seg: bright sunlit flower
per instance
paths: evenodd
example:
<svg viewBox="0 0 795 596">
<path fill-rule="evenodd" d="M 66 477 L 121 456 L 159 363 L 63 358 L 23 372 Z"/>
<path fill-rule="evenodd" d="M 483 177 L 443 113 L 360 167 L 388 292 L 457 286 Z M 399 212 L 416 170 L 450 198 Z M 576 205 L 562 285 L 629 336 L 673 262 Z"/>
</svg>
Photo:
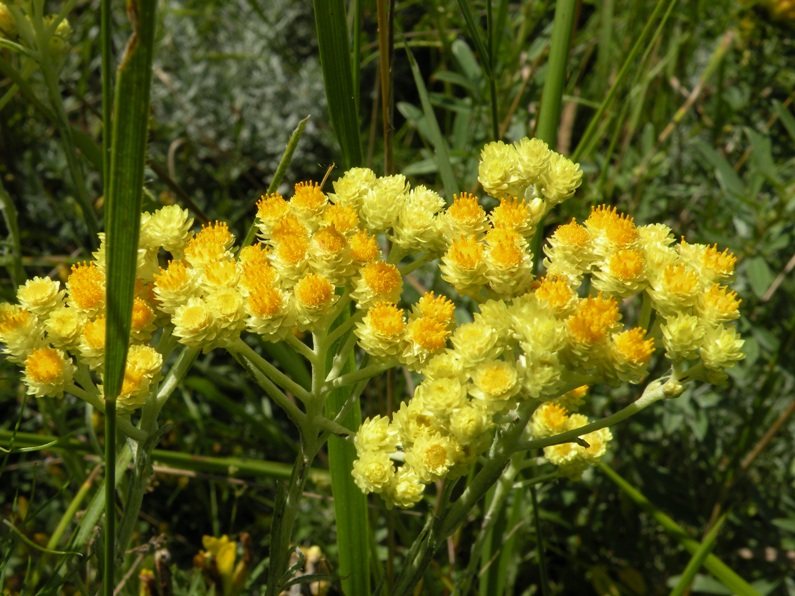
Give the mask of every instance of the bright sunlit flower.
<svg viewBox="0 0 795 596">
<path fill-rule="evenodd" d="M 34 277 L 18 288 L 17 295 L 17 299 L 20 305 L 35 315 L 41 317 L 45 316 L 54 309 L 63 303 L 65 292 L 60 289 L 60 284 L 50 278 Z"/>
<path fill-rule="evenodd" d="M 39 397 L 63 397 L 63 393 L 66 387 L 71 384 L 76 367 L 63 351 L 50 347 L 41 347 L 33 350 L 25 360 L 25 373 L 23 379 L 27 387 L 27 393 Z"/>
</svg>

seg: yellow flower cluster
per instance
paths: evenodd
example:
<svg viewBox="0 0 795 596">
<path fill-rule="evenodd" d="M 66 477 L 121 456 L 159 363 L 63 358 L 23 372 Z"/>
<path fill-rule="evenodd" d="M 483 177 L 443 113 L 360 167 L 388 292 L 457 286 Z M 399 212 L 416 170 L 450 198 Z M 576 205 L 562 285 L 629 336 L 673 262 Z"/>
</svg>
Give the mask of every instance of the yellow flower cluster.
<svg viewBox="0 0 795 596">
<path fill-rule="evenodd" d="M 583 386 L 567 393 L 554 400 L 542 404 L 534 411 L 528 430 L 530 438 L 539 439 L 550 437 L 586 426 L 590 421 L 583 415 L 575 412 L 578 408 L 587 392 L 588 386 Z M 552 445 L 544 448 L 544 456 L 551 463 L 557 466 L 562 474 L 571 479 L 578 479 L 588 467 L 595 464 L 606 453 L 607 444 L 613 439 L 609 428 L 602 428 L 580 436 L 580 442 L 569 442 Z"/>
<path fill-rule="evenodd" d="M 448 247 L 442 258 L 441 275 L 461 293 L 469 293 L 481 303 L 473 322 L 459 326 L 431 355 L 414 366 L 425 378 L 393 417 L 367 420 L 355 437 L 358 459 L 352 474 L 363 491 L 380 493 L 389 505 L 411 506 L 423 496 L 419 487 L 449 475 L 461 474 L 490 443 L 494 428 L 507 414 L 527 404 L 537 408 L 528 438 L 541 439 L 586 426 L 586 416 L 568 413 L 582 397 L 569 392 L 586 383 L 640 382 L 646 375 L 655 349 L 662 347 L 674 365 L 688 364 L 693 377 L 715 382 L 725 377 L 724 370 L 742 358 L 741 342 L 731 322 L 738 318 L 739 299 L 725 284 L 733 276 L 734 256 L 715 247 L 675 242 L 670 229 L 660 224 L 637 226 L 632 218 L 606 206 L 595 207 L 583 224 L 574 221 L 558 228 L 545 246 L 545 275 L 535 280 L 527 244 L 539 218 L 551 206 L 571 196 L 580 181 L 580 168 L 534 139 L 513 144 L 493 143 L 483 149 L 479 180 L 485 189 L 501 201 L 488 215 L 473 196 L 459 194 L 449 208 L 437 215 Z M 608 429 L 582 436 L 583 443 L 565 443 L 544 449 L 546 458 L 574 478 L 603 454 L 611 436 Z M 625 325 L 622 302 L 635 295 L 643 296 L 644 308 L 636 325 Z M 373 325 L 366 319 L 359 330 L 362 347 L 375 354 Z M 404 332 L 403 314 L 393 309 L 377 315 L 390 318 L 395 335 Z M 382 347 L 379 356 L 397 354 Z"/>
<path fill-rule="evenodd" d="M 59 281 L 35 276 L 17 289 L 17 304 L 0 303 L 0 342 L 4 343 L 3 353 L 12 361 L 25 367 L 23 377 L 28 393 L 37 397 L 60 397 L 73 383 L 78 367 L 94 370 L 101 376 L 105 350 L 105 252 L 103 240 L 94 260 L 73 265 L 63 289 Z M 149 342 L 164 311 L 153 294 L 154 278 L 161 249 L 180 255 L 188 244 L 190 229 L 193 222 L 186 211 L 176 206 L 167 206 L 152 214 L 143 213 L 141 223 L 137 275 L 131 327 L 131 343 L 122 388 L 117 404 L 120 411 L 129 412 L 142 406 L 159 377 L 164 358 Z"/>
</svg>

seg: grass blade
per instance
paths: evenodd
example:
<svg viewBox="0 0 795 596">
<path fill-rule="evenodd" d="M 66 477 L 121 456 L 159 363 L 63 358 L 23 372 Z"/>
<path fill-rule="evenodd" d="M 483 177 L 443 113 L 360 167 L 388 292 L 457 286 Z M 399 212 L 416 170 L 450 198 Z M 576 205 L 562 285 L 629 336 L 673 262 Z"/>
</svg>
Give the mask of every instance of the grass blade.
<svg viewBox="0 0 795 596">
<path fill-rule="evenodd" d="M 361 164 L 362 160 L 358 113 L 356 109 L 358 89 L 354 89 L 344 0 L 313 0 L 318 41 L 318 47 L 322 68 L 330 118 L 342 151 L 343 169 Z"/>
<path fill-rule="evenodd" d="M 369 573 L 369 546 L 370 542 L 367 512 L 367 498 L 356 485 L 352 476 L 353 462 L 357 457 L 356 450 L 352 442 L 331 435 L 328 444 L 328 455 L 334 501 L 339 559 L 338 574 L 341 578 L 343 594 L 354 596 L 370 594 Z M 332 391 L 326 402 L 326 416 L 333 419 L 346 402 L 351 390 L 349 386 Z M 357 430 L 363 419 L 358 401 L 350 410 L 341 422 L 348 429 Z M 355 357 L 352 352 L 343 368 L 343 373 L 352 372 L 355 368 Z M 343 322 L 350 316 L 345 312 L 337 322 Z M 337 351 L 331 348 L 331 357 Z"/>
<path fill-rule="evenodd" d="M 565 85 L 568 56 L 572 33 L 575 23 L 575 17 L 577 6 L 577 0 L 557 0 L 555 11 L 554 23 L 546 78 L 544 84 L 539 113 L 538 125 L 535 136 L 545 141 L 551 148 L 555 149 L 562 105 L 562 96 Z"/>
<path fill-rule="evenodd" d="M 459 191 L 459 186 L 453 173 L 450 161 L 448 148 L 436 118 L 427 88 L 415 59 L 409 48 L 408 44 L 404 43 L 410 66 L 417 89 L 428 129 L 428 140 L 433 147 L 437 166 L 448 200 L 452 200 L 452 196 Z"/>
<path fill-rule="evenodd" d="M 106 407 L 106 452 L 105 509 L 106 521 L 104 571 L 104 594 L 113 594 L 115 562 L 115 493 L 116 399 L 121 391 L 129 341 L 137 259 L 137 252 L 147 138 L 152 66 L 157 4 L 156 0 L 131 0 L 126 4 L 133 31 L 118 69 L 113 107 L 110 155 L 104 151 L 103 158 L 111 161 L 102 168 L 107 174 L 105 179 L 107 252 L 106 340 L 105 344 L 104 379 Z M 107 67 L 102 74 L 109 74 Z"/>
<path fill-rule="evenodd" d="M 619 487 L 621 491 L 633 501 L 642 510 L 648 514 L 678 541 L 683 548 L 692 554 L 697 553 L 702 546 L 699 542 L 690 537 L 674 520 L 658 509 L 639 491 L 625 480 L 616 472 L 606 464 L 600 462 L 599 467 L 604 474 Z M 759 593 L 712 553 L 706 555 L 703 565 L 708 571 L 734 594 L 739 594 L 745 596 L 755 596 Z"/>
<path fill-rule="evenodd" d="M 680 596 L 684 594 L 692 583 L 697 573 L 714 547 L 717 537 L 726 518 L 725 513 L 710 530 L 698 549 L 691 558 L 675 587 L 671 592 L 671 596 Z"/>
</svg>

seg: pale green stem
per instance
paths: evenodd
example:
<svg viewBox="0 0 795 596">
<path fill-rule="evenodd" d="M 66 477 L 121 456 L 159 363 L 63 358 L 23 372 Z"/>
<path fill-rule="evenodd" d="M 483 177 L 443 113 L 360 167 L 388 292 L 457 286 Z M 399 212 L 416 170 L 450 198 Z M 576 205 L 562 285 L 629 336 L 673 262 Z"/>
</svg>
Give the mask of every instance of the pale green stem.
<svg viewBox="0 0 795 596">
<path fill-rule="evenodd" d="M 341 347 L 335 356 L 332 363 L 332 367 L 326 379 L 327 381 L 332 380 L 338 377 L 340 372 L 345 365 L 351 352 L 355 347 L 358 337 L 352 332 L 346 339 L 345 343 Z"/>
<path fill-rule="evenodd" d="M 313 336 L 313 347 L 311 391 L 305 400 L 306 412 L 298 426 L 301 434 L 300 448 L 287 491 L 283 499 L 277 498 L 271 533 L 270 564 L 266 595 L 273 596 L 279 593 L 281 581 L 289 563 L 290 546 L 294 524 L 299 510 L 299 504 L 311 464 L 322 444 L 321 437 L 321 422 L 323 418 L 325 382 L 326 354 L 329 345 L 325 331 L 314 331 Z"/>
<path fill-rule="evenodd" d="M 306 414 L 299 409 L 271 380 L 271 379 L 243 354 L 232 352 L 232 356 L 239 356 L 239 362 L 254 378 L 257 383 L 262 387 L 273 401 L 284 410 L 287 414 L 300 429 L 305 425 L 306 418 Z"/>
<path fill-rule="evenodd" d="M 612 426 L 638 413 L 653 404 L 667 397 L 671 397 L 679 383 L 673 375 L 667 382 L 661 379 L 651 382 L 637 400 L 614 414 L 579 428 L 552 436 L 519 443 L 518 448 L 523 450 L 540 449 L 548 446 L 571 442 L 575 442 L 584 435 L 606 427 Z"/>
<path fill-rule="evenodd" d="M 354 314 L 348 319 L 342 323 L 329 334 L 326 343 L 330 346 L 341 337 L 352 329 L 356 323 L 362 319 L 365 315 L 364 311 L 360 310 Z"/>
<path fill-rule="evenodd" d="M 292 347 L 298 353 L 311 363 L 313 363 L 315 359 L 315 353 L 302 341 L 294 335 L 291 334 L 286 337 L 286 343 Z"/>
<path fill-rule="evenodd" d="M 160 411 L 176 388 L 186 375 L 199 353 L 199 348 L 185 348 L 179 355 L 177 360 L 169 370 L 164 380 L 161 382 L 156 395 L 157 412 Z"/>
<path fill-rule="evenodd" d="M 513 488 L 513 483 L 521 468 L 521 462 L 516 461 L 517 456 L 514 456 L 499 478 L 491 501 L 482 521 L 477 537 L 470 550 L 470 560 L 463 577 L 459 581 L 454 593 L 466 595 L 470 593 L 471 584 L 481 560 L 481 553 L 486 539 Z"/>
<path fill-rule="evenodd" d="M 650 323 L 652 311 L 652 304 L 651 299 L 648 292 L 643 292 L 641 312 L 638 323 L 638 326 L 648 331 L 648 328 Z"/>
<path fill-rule="evenodd" d="M 48 540 L 45 548 L 50 551 L 55 551 L 68 526 L 75 521 L 77 513 L 87 496 L 97 474 L 102 466 L 96 466 L 82 484 L 80 488 L 64 512 L 56 528 Z M 30 581 L 30 586 L 37 586 L 43 565 L 48 558 L 43 557 L 38 560 Z"/>
<path fill-rule="evenodd" d="M 228 351 L 240 353 L 250 362 L 276 384 L 283 389 L 291 393 L 300 400 L 305 403 L 310 402 L 313 398 L 314 391 L 310 393 L 258 354 L 247 344 L 242 339 L 238 338 L 232 345 L 227 348 Z M 313 363 L 313 371 L 315 367 Z"/>
<path fill-rule="evenodd" d="M 425 253 L 420 257 L 398 269 L 401 275 L 405 276 L 424 265 L 436 259 L 436 255 Z"/>
<path fill-rule="evenodd" d="M 82 399 L 88 403 L 93 407 L 104 414 L 105 412 L 105 404 L 99 397 L 88 392 L 73 384 L 65 388 L 66 391 Z M 149 435 L 144 431 L 132 425 L 130 421 L 117 415 L 116 420 L 119 427 L 126 435 L 137 441 L 143 441 L 147 439 Z"/>
<path fill-rule="evenodd" d="M 323 416 L 321 416 L 314 421 L 317 425 L 317 427 L 331 434 L 333 434 L 341 438 L 345 438 L 351 436 L 352 432 L 351 430 Z"/>
<path fill-rule="evenodd" d="M 358 381 L 371 378 L 393 367 L 397 363 L 396 358 L 385 362 L 380 362 L 341 376 L 334 379 L 331 383 L 334 388 L 344 387 Z"/>
</svg>

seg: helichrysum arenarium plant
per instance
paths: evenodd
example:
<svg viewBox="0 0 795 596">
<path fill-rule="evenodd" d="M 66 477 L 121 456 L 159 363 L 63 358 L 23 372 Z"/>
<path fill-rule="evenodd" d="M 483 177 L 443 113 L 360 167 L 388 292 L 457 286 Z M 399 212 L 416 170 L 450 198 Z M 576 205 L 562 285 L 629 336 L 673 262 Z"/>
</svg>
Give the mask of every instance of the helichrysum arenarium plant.
<svg viewBox="0 0 795 596">
<path fill-rule="evenodd" d="M 439 511 L 439 522 L 414 542 L 395 592 L 414 585 L 441 540 L 450 534 L 499 476 L 513 455 L 538 448 L 560 475 L 575 479 L 604 455 L 612 438 L 609 427 L 664 397 L 677 397 L 693 379 L 716 384 L 743 355 L 733 322 L 739 316 L 737 295 L 728 288 L 736 258 L 714 246 L 688 243 L 663 224 L 637 225 L 632 217 L 606 205 L 593 208 L 588 219 L 559 226 L 543 246 L 543 260 L 529 248 L 543 218 L 554 207 L 573 196 L 581 181 L 580 167 L 534 138 L 512 144 L 492 143 L 483 148 L 478 175 L 484 191 L 499 203 L 487 211 L 478 197 L 462 192 L 449 203 L 432 189 L 410 185 L 403 175 L 379 176 L 367 168 L 351 168 L 326 192 L 316 183 L 298 183 L 290 199 L 274 192 L 257 202 L 257 243 L 240 247 L 224 222 L 214 222 L 196 231 L 189 213 L 175 204 L 142 215 L 130 351 L 118 407 L 120 428 L 141 446 L 156 430 L 152 422 L 186 367 L 161 384 L 163 364 L 180 343 L 191 353 L 223 349 L 235 356 L 300 428 L 302 450 L 280 514 L 281 525 L 272 539 L 270 591 L 287 567 L 290 536 L 308 467 L 330 434 L 349 434 L 338 421 L 357 400 L 367 379 L 401 365 L 422 378 L 411 396 L 396 409 L 366 420 L 351 438 L 358 454 L 351 473 L 362 492 L 379 494 L 389 507 L 413 508 L 437 481 L 469 476 L 465 491 Z M 6 356 L 21 366 L 29 395 L 59 399 L 67 392 L 102 410 L 102 376 L 105 316 L 105 259 L 102 245 L 91 261 L 74 265 L 64 288 L 50 279 L 35 277 L 19 288 L 18 303 L 0 305 L 0 335 Z M 594 422 L 579 412 L 591 384 L 648 383 L 639 400 L 608 417 Z M 306 389 L 258 354 L 251 339 L 257 336 L 267 342 L 286 342 L 312 366 L 312 386 Z M 429 291 L 412 304 L 402 302 L 404 276 L 422 266 L 437 267 L 454 292 L 447 296 Z M 340 387 L 350 387 L 350 399 L 335 420 L 323 415 L 326 396 Z M 454 313 L 461 295 L 477 306 L 468 323 L 456 324 Z M 656 357 L 667 360 L 662 377 L 647 380 L 650 365 Z M 360 356 L 352 373 L 345 366 L 358 345 Z M 311 334 L 311 341 L 300 340 L 296 332 Z"/>
</svg>

